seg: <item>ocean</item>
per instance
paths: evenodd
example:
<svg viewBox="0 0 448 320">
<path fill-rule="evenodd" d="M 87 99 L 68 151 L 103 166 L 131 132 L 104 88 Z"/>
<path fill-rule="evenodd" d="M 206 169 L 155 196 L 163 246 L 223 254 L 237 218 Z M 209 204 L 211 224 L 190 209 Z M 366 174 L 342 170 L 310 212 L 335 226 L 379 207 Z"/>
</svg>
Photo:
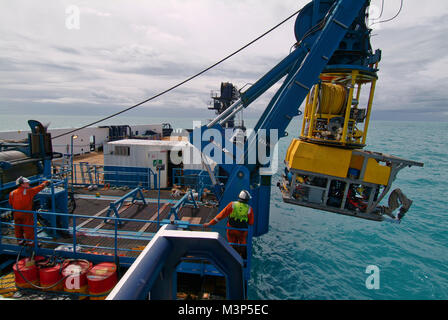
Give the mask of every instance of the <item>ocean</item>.
<svg viewBox="0 0 448 320">
<path fill-rule="evenodd" d="M 287 204 L 282 202 L 280 191 L 275 187 L 283 168 L 272 178 L 271 208 L 269 233 L 254 239 L 251 276 L 248 291 L 248 299 L 291 300 L 303 299 L 310 300 L 406 299 L 448 299 L 448 225 L 446 217 L 448 210 L 448 192 L 445 184 L 448 179 L 448 144 L 447 139 L 448 123 L 438 122 L 415 122 L 371 121 L 366 149 L 425 163 L 423 168 L 416 167 L 404 168 L 399 174 L 392 188 L 400 188 L 414 202 L 401 224 L 374 222 Z M 0 131 L 28 129 L 26 120 L 35 118 L 43 123 L 50 123 L 50 128 L 78 127 L 94 121 L 98 118 L 94 116 L 65 117 L 59 116 L 8 115 L 0 117 Z M 123 115 L 100 124 L 144 124 L 170 122 L 174 128 L 186 127 L 191 129 L 193 119 L 182 117 L 176 119 L 136 117 L 127 117 Z M 279 157 L 283 158 L 292 138 L 298 136 L 301 119 L 295 118 L 287 129 L 289 136 L 279 141 Z M 367 285 L 371 276 L 368 266 L 374 266 L 377 286 L 372 288 Z M 255 121 L 248 119 L 248 126 L 253 125 Z"/>
<path fill-rule="evenodd" d="M 248 295 L 250 299 L 317 299 L 321 300 L 396 299 L 448 299 L 448 195 L 446 183 L 448 179 L 448 123 L 373 121 L 369 130 L 366 150 L 377 151 L 424 163 L 424 167 L 403 168 L 392 187 L 399 187 L 414 202 L 401 224 L 368 221 L 291 205 L 282 202 L 281 195 L 277 188 L 272 187 L 269 233 L 254 240 L 253 265 Z M 288 128 L 290 135 L 279 143 L 279 155 L 285 154 L 291 140 L 290 136 L 298 132 L 298 121 L 294 121 Z M 371 273 L 366 273 L 368 266 L 377 266 L 379 289 L 368 289 L 366 282 Z M 280 178 L 280 173 L 273 177 L 273 186 Z"/>
</svg>

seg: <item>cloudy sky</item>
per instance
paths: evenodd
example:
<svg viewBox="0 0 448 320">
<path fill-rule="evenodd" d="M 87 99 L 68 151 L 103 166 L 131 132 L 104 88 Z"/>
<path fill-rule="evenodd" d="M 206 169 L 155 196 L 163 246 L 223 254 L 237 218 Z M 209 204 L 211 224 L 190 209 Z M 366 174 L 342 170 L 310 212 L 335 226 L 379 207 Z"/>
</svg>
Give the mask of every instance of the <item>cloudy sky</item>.
<svg viewBox="0 0 448 320">
<path fill-rule="evenodd" d="M 105 116 L 139 102 L 187 78 L 239 48 L 296 11 L 309 1 L 299 0 L 133 0 L 47 0 L 43 1 L 23 0 L 0 0 L 0 114 L 85 114 Z M 426 120 L 447 121 L 448 23 L 448 0 L 405 0 L 401 14 L 394 21 L 374 26 L 373 47 L 382 49 L 383 55 L 373 117 L 379 119 Z M 204 75 L 166 95 L 144 105 L 128 114 L 134 116 L 153 114 L 158 116 L 183 115 L 210 117 L 213 113 L 207 110 L 211 90 L 218 90 L 222 81 L 230 81 L 240 88 L 257 80 L 288 54 L 295 40 L 292 19 L 267 37 Z M 279 85 L 275 87 L 253 103 L 247 112 L 251 116 L 260 114 Z M 386 0 L 381 20 L 394 16 L 400 7 L 400 0 Z M 372 16 L 378 16 L 381 8 L 381 0 L 372 0 Z M 79 25 L 74 17 L 79 9 Z"/>
</svg>

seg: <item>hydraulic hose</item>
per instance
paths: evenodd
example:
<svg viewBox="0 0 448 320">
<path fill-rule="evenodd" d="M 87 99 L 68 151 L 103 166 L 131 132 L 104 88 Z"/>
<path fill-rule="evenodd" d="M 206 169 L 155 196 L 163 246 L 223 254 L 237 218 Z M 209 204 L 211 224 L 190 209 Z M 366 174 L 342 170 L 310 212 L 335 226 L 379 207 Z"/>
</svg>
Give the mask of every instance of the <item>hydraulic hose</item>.
<svg viewBox="0 0 448 320">
<path fill-rule="evenodd" d="M 22 251 L 24 247 L 25 246 L 22 246 L 17 257 L 16 262 L 17 270 L 19 274 L 28 284 L 37 289 L 44 290 L 50 289 L 56 286 L 70 276 L 71 275 L 68 275 L 62 278 L 58 281 L 50 286 L 46 287 L 42 287 L 34 284 L 27 279 L 22 273 L 20 270 L 18 262 L 19 262 Z M 68 259 L 64 261 L 71 263 L 71 262 L 82 261 L 89 263 L 87 260 L 81 259 Z M 62 268 L 63 264 L 61 262 L 59 273 L 62 274 Z"/>
</svg>

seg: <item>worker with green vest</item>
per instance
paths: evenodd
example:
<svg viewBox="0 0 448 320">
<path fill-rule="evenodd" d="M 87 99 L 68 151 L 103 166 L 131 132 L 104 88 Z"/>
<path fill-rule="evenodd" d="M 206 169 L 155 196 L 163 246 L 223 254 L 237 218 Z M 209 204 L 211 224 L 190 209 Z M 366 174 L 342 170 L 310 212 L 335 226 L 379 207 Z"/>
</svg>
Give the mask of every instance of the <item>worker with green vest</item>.
<svg viewBox="0 0 448 320">
<path fill-rule="evenodd" d="M 220 221 L 228 217 L 227 227 L 243 229 L 248 229 L 248 225 L 253 225 L 254 219 L 254 215 L 253 210 L 248 203 L 251 198 L 250 192 L 244 190 L 240 192 L 238 201 L 231 202 L 213 219 L 209 222 L 202 225 L 205 227 L 216 224 Z M 239 252 L 244 259 L 246 255 L 246 247 L 240 245 L 246 245 L 248 230 L 243 230 L 227 229 L 227 238 L 229 243 L 238 244 L 233 246 L 237 252 Z"/>
</svg>

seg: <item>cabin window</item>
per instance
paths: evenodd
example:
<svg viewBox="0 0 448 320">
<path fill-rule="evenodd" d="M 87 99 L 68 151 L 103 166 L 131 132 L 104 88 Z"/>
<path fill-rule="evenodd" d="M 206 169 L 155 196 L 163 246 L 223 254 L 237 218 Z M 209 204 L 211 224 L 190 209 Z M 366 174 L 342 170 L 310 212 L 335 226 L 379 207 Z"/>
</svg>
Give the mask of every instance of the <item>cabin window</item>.
<svg viewBox="0 0 448 320">
<path fill-rule="evenodd" d="M 130 147 L 126 146 L 115 146 L 114 153 L 115 155 L 124 156 L 129 156 L 130 154 Z"/>
</svg>

